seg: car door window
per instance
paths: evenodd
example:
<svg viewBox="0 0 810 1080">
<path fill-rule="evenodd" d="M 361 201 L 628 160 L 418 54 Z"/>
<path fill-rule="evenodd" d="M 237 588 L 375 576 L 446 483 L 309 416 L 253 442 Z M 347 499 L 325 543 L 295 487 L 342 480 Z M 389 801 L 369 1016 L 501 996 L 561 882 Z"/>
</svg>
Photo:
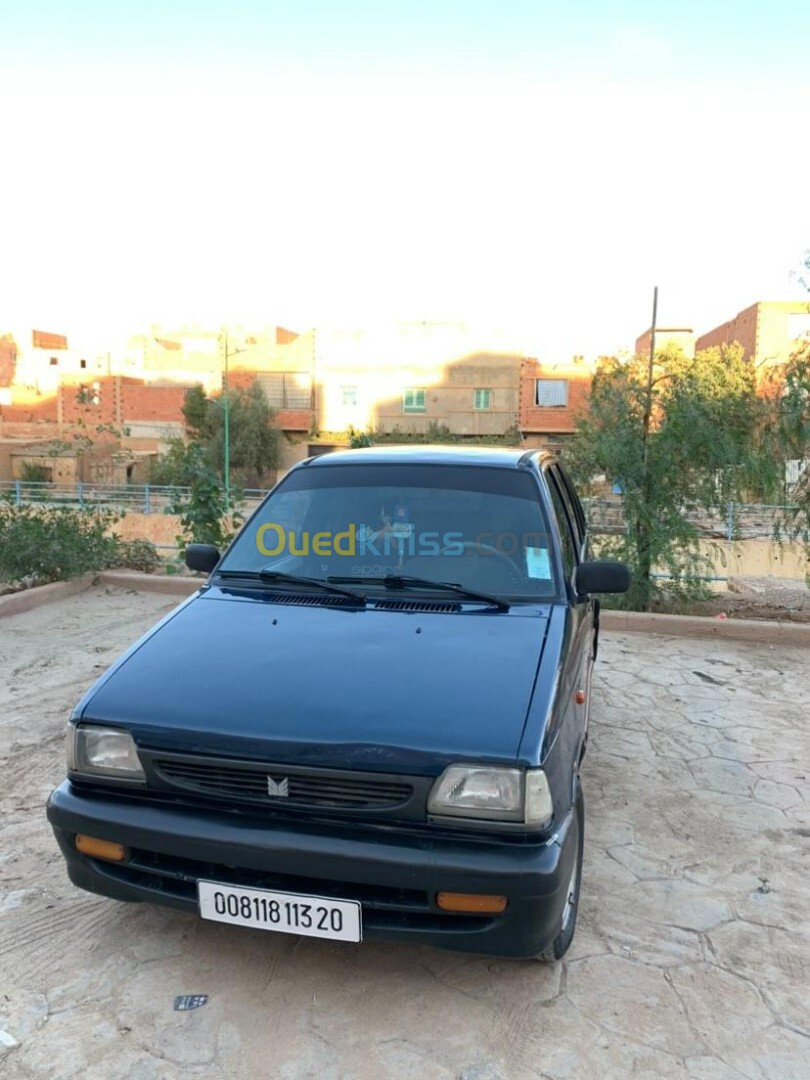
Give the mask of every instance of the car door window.
<svg viewBox="0 0 810 1080">
<path fill-rule="evenodd" d="M 580 548 L 585 539 L 587 531 L 587 522 L 582 504 L 577 494 L 569 475 L 561 465 L 557 464 L 554 468 L 555 473 L 559 476 L 563 492 L 567 495 L 567 502 L 573 513 L 573 521 Z"/>
<path fill-rule="evenodd" d="M 577 563 L 576 547 L 566 508 L 556 480 L 549 470 L 545 473 L 558 524 L 566 579 L 570 581 Z"/>
<path fill-rule="evenodd" d="M 559 466 L 554 465 L 549 470 L 565 508 L 566 514 L 572 534 L 575 551 L 579 555 L 585 531 L 581 529 L 580 524 L 573 501 Z"/>
</svg>

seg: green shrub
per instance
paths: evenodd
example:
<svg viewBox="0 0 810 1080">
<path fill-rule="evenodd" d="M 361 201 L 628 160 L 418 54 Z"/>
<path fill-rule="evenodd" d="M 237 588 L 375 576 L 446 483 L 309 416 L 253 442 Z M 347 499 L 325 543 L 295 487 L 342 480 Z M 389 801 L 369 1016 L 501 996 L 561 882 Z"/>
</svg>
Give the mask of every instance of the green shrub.
<svg viewBox="0 0 810 1080">
<path fill-rule="evenodd" d="M 21 463 L 20 475 L 19 479 L 24 483 L 48 483 L 52 481 L 52 470 L 45 466 L 27 461 Z"/>
<path fill-rule="evenodd" d="M 143 539 L 123 540 L 118 537 L 113 537 L 117 542 L 115 560 L 111 565 L 112 567 L 130 569 L 151 574 L 160 566 L 161 560 L 154 544 L 147 540 Z"/>
<path fill-rule="evenodd" d="M 187 447 L 188 454 L 190 485 L 188 494 L 174 500 L 169 508 L 172 513 L 180 516 L 181 534 L 176 537 L 181 556 L 184 557 L 187 544 L 192 542 L 212 544 L 223 551 L 232 538 L 233 528 L 241 523 L 242 515 L 227 506 L 223 489 L 216 471 L 212 468 L 202 447 L 194 442 Z"/>
<path fill-rule="evenodd" d="M 84 573 L 115 567 L 124 567 L 150 571 L 155 569 L 159 562 L 155 546 L 144 540 L 126 541 L 115 535 L 110 535 L 110 530 L 118 518 L 113 512 L 94 509 L 21 505 L 0 501 L 0 581 L 41 584 L 74 578 Z"/>
</svg>

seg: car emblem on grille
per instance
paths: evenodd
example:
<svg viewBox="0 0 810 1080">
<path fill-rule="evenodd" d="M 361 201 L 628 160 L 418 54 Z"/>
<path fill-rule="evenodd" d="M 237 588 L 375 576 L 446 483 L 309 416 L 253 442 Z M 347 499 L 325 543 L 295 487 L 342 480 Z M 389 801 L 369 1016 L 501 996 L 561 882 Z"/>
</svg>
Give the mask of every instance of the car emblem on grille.
<svg viewBox="0 0 810 1080">
<path fill-rule="evenodd" d="M 269 797 L 288 797 L 289 793 L 289 781 L 286 777 L 277 782 L 268 776 L 267 779 L 267 788 Z"/>
</svg>

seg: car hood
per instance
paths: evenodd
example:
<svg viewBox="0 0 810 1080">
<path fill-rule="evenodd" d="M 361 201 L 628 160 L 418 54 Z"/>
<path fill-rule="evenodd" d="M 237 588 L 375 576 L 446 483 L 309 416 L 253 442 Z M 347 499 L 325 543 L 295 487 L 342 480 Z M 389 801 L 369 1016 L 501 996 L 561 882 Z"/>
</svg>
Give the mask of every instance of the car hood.
<svg viewBox="0 0 810 1080">
<path fill-rule="evenodd" d="M 79 706 L 80 719 L 127 725 L 143 747 L 248 757 L 284 763 L 434 774 L 452 760 L 515 762 L 543 647 L 550 608 L 540 605 L 513 607 L 507 614 L 472 608 L 449 614 L 277 603 L 258 594 L 211 588 L 186 603 L 129 651 L 98 683 Z"/>
</svg>

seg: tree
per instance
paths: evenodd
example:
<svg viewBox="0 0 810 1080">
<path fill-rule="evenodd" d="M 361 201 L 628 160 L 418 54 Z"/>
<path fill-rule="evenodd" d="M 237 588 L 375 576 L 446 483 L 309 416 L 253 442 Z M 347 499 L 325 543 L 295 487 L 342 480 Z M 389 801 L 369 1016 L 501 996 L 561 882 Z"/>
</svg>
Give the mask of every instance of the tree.
<svg viewBox="0 0 810 1080">
<path fill-rule="evenodd" d="M 244 486 L 260 487 L 281 464 L 281 433 L 275 423 L 275 411 L 269 404 L 258 382 L 254 381 L 247 389 L 237 388 L 228 394 L 231 471 Z M 189 438 L 203 447 L 212 466 L 221 476 L 224 469 L 224 413 L 226 403 L 224 397 L 206 398 L 202 386 L 196 386 L 187 391 L 182 409 Z"/>
<path fill-rule="evenodd" d="M 810 248 L 807 248 L 800 257 L 798 265 L 796 269 L 790 272 L 790 276 L 796 280 L 798 284 L 804 288 L 807 292 L 810 292 Z"/>
<path fill-rule="evenodd" d="M 798 462 L 799 476 L 794 489 L 785 493 L 793 509 L 786 512 L 786 519 L 780 523 L 779 534 L 785 533 L 793 539 L 801 539 L 810 551 L 810 342 L 793 353 L 786 365 L 774 371 L 768 390 L 768 399 L 771 409 L 768 424 L 764 426 L 761 453 L 764 460 L 774 462 L 780 479 L 784 483 L 787 461 Z"/>
<path fill-rule="evenodd" d="M 191 439 L 204 442 L 210 438 L 215 428 L 213 417 L 213 402 L 207 398 L 202 385 L 198 384 L 186 391 L 183 405 L 181 410 L 185 421 L 186 431 Z"/>
<path fill-rule="evenodd" d="M 275 423 L 275 410 L 270 406 L 260 385 L 255 381 L 246 389 L 239 388 L 229 394 L 230 458 L 231 470 L 244 487 L 262 487 L 281 465 L 281 432 Z M 224 468 L 224 409 L 213 404 L 213 429 L 208 441 L 208 448 L 215 466 L 221 474 Z"/>
<path fill-rule="evenodd" d="M 149 466 L 149 483 L 157 486 L 190 487 L 194 476 L 194 462 L 192 456 L 191 449 L 194 444 L 185 442 L 181 437 L 170 439 L 167 451 L 159 457 L 151 458 Z"/>
<path fill-rule="evenodd" d="M 171 512 L 180 516 L 182 534 L 176 537 L 182 556 L 188 543 L 195 542 L 212 544 L 221 549 L 226 546 L 232 535 L 231 526 L 242 519 L 235 513 L 228 522 L 223 488 L 200 443 L 192 442 L 186 448 L 185 466 L 187 470 L 189 493 L 184 497 L 178 497 L 170 507 Z"/>
<path fill-rule="evenodd" d="M 648 611 L 653 601 L 666 593 L 697 594 L 706 562 L 699 549 L 699 533 L 687 517 L 691 511 L 722 512 L 726 504 L 760 481 L 756 437 L 766 408 L 757 393 L 754 367 L 744 359 L 740 345 L 704 350 L 691 359 L 672 346 L 657 354 L 650 382 L 649 358 L 639 356 L 627 361 L 606 357 L 593 378 L 588 413 L 580 417 L 570 451 L 571 467 L 582 481 L 602 472 L 622 490 L 626 534 L 606 540 L 602 552 L 629 562 L 634 578 L 624 603 L 633 608 Z M 660 582 L 653 576 L 657 570 L 669 576 Z"/>
</svg>

